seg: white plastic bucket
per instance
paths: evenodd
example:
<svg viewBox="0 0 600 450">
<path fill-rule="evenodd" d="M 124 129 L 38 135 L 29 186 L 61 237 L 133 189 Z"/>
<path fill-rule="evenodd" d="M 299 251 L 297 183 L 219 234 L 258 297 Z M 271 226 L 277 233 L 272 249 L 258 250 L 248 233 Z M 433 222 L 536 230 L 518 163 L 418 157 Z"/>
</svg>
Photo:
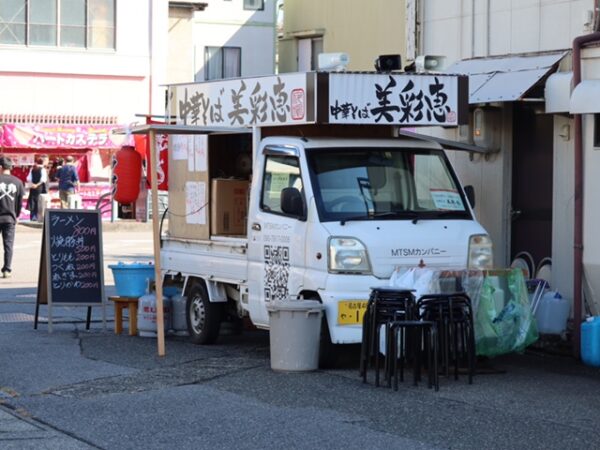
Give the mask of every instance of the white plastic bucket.
<svg viewBox="0 0 600 450">
<path fill-rule="evenodd" d="M 321 323 L 324 307 L 321 303 L 315 300 L 291 300 L 274 302 L 267 307 L 270 320 L 270 346 L 271 368 L 276 371 L 284 371 L 288 372 L 317 370 L 318 366 Z"/>
</svg>

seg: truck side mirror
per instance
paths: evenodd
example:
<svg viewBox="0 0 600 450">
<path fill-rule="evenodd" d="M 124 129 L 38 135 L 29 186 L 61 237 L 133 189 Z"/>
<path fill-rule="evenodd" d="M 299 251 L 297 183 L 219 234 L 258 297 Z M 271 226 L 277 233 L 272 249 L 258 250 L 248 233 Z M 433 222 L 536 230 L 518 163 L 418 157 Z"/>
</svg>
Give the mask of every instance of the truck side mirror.
<svg viewBox="0 0 600 450">
<path fill-rule="evenodd" d="M 475 208 L 475 196 L 474 187 L 471 185 L 466 185 L 468 186 L 464 186 L 464 191 L 471 208 Z"/>
<path fill-rule="evenodd" d="M 298 189 L 293 187 L 287 187 L 282 190 L 281 195 L 280 204 L 282 212 L 286 214 L 300 218 L 304 216 L 304 204 L 303 200 L 302 195 Z"/>
</svg>

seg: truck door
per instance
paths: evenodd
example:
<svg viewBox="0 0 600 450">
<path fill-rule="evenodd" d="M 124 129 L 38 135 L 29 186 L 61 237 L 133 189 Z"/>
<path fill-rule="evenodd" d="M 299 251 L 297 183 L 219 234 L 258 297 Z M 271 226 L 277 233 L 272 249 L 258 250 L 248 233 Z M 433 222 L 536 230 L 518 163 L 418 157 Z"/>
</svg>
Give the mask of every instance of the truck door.
<svg viewBox="0 0 600 450">
<path fill-rule="evenodd" d="M 253 183 L 249 215 L 248 265 L 249 310 L 252 321 L 256 326 L 268 326 L 269 322 L 267 307 L 272 301 L 287 298 L 298 293 L 302 286 L 305 267 L 304 247 L 306 231 L 306 205 L 303 182 L 300 167 L 299 150 L 295 148 L 267 146 L 263 149 L 262 167 Z M 292 197 L 293 202 L 286 202 Z"/>
</svg>

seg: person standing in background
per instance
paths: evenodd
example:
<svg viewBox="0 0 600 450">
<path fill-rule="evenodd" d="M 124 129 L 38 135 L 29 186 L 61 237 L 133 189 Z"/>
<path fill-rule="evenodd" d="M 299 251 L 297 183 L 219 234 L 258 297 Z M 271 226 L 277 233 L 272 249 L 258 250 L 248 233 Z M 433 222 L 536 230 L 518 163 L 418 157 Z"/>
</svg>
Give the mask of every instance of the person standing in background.
<svg viewBox="0 0 600 450">
<path fill-rule="evenodd" d="M 24 194 L 24 188 L 22 182 L 16 177 L 11 175 L 12 161 L 9 157 L 0 157 L 0 167 L 1 171 L 0 178 L 0 230 L 3 239 L 4 255 L 4 262 L 1 270 L 3 279 L 11 276 L 12 266 L 13 246 L 14 242 L 16 226 L 21 209 L 22 201 Z"/>
<path fill-rule="evenodd" d="M 79 187 L 79 179 L 73 156 L 67 156 L 65 163 L 57 172 L 57 176 L 59 183 L 59 195 L 61 202 L 61 208 L 65 209 L 69 209 L 69 199 Z"/>
<path fill-rule="evenodd" d="M 36 163 L 30 172 L 27 177 L 27 182 L 30 186 L 27 207 L 30 212 L 30 221 L 39 221 L 40 201 L 41 194 L 47 194 L 47 180 L 48 182 L 47 172 L 44 166 L 44 159 L 40 157 L 36 159 Z"/>
<path fill-rule="evenodd" d="M 60 170 L 64 164 L 64 159 L 60 157 L 55 160 L 50 168 L 49 173 L 49 181 L 54 182 L 58 181 L 58 174 Z"/>
</svg>

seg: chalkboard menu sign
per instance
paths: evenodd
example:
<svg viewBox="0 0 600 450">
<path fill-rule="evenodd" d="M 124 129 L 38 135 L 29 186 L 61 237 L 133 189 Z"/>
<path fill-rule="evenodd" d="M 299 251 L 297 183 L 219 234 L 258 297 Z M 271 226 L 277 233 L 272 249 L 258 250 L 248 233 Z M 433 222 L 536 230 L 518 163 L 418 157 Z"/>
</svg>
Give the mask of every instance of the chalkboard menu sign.
<svg viewBox="0 0 600 450">
<path fill-rule="evenodd" d="M 86 306 L 104 305 L 104 292 L 102 248 L 101 216 L 99 210 L 73 210 L 65 209 L 57 210 L 47 209 L 45 215 L 37 299 L 35 328 L 37 324 L 37 318 L 40 304 L 49 304 L 49 327 L 51 332 L 52 322 L 52 305 L 69 306 L 79 305 Z M 88 328 L 90 311 L 88 309 Z"/>
</svg>

